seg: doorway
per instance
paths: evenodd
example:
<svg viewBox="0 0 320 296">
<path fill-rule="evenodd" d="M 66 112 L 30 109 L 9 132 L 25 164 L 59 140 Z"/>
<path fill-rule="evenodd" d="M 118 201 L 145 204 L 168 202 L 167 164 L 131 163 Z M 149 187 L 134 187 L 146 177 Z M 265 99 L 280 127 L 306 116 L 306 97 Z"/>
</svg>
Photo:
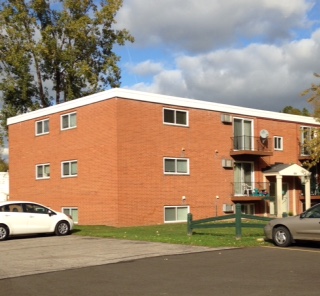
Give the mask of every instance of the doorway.
<svg viewBox="0 0 320 296">
<path fill-rule="evenodd" d="M 251 150 L 253 149 L 252 128 L 252 120 L 243 119 L 239 118 L 234 118 L 234 149 L 237 150 Z"/>
<path fill-rule="evenodd" d="M 254 182 L 253 177 L 253 163 L 251 162 L 237 162 L 235 163 L 234 174 L 234 194 L 237 195 L 247 195 L 249 194 L 248 190 L 253 189 Z"/>
</svg>

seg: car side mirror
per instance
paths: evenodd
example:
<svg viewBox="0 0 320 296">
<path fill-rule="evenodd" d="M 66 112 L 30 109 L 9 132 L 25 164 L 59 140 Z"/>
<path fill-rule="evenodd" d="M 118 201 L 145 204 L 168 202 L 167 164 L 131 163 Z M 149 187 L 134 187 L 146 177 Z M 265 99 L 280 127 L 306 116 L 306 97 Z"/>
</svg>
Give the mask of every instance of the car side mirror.
<svg viewBox="0 0 320 296">
<path fill-rule="evenodd" d="M 51 210 L 49 210 L 48 213 L 49 216 L 52 216 L 53 214 Z"/>
<path fill-rule="evenodd" d="M 305 212 L 303 213 L 301 213 L 300 216 L 301 219 L 305 218 Z"/>
</svg>

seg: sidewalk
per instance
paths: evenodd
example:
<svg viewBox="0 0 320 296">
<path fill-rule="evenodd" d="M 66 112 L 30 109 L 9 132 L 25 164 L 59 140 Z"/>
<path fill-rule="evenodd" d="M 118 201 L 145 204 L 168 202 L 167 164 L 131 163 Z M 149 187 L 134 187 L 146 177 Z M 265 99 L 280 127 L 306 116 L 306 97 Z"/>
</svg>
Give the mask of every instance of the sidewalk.
<svg viewBox="0 0 320 296">
<path fill-rule="evenodd" d="M 0 279 L 57 271 L 79 268 L 83 267 L 94 266 L 133 260 L 143 258 L 171 255 L 205 252 L 217 250 L 213 248 L 188 246 L 180 245 L 134 241 L 111 239 L 84 237 L 73 235 L 62 237 L 51 236 L 45 237 L 19 238 L 14 238 L 0 243 Z"/>
</svg>

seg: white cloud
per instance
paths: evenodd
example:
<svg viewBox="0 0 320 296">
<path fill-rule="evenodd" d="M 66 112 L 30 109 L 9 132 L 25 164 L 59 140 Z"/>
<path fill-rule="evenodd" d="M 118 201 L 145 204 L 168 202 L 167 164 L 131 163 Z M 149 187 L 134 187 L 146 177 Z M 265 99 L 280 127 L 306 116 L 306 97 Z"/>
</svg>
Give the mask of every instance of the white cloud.
<svg viewBox="0 0 320 296">
<path fill-rule="evenodd" d="M 305 106 L 305 99 L 300 96 L 301 92 L 310 86 L 313 79 L 312 75 L 315 69 L 320 69 L 320 61 L 317 57 L 320 44 L 318 38 L 293 42 L 283 46 L 260 44 L 252 44 L 242 49 L 219 50 L 204 54 L 195 56 L 181 55 L 175 59 L 176 70 L 165 70 L 154 76 L 153 82 L 148 85 L 140 84 L 132 88 L 152 92 L 186 97 L 235 105 L 278 111 L 289 105 Z M 315 32 L 314 37 L 320 35 Z"/>
<path fill-rule="evenodd" d="M 132 64 L 127 66 L 132 73 L 136 75 L 145 76 L 155 75 L 159 73 L 163 70 L 163 65 L 160 63 L 156 63 L 149 60 L 147 60 L 133 66 Z"/>
<path fill-rule="evenodd" d="M 139 0 L 124 0 L 124 8 L 120 10 L 117 19 L 121 27 L 129 28 L 136 39 L 136 47 L 157 46 L 164 44 L 169 47 L 196 53 L 206 51 L 223 46 L 237 45 L 244 39 L 255 38 L 270 41 L 288 39 L 292 34 L 292 28 L 298 28 L 308 25 L 305 16 L 307 11 L 311 8 L 311 4 L 303 0 L 241 0 L 230 0 L 226 1 L 216 0 L 163 0 L 159 1 Z"/>
<path fill-rule="evenodd" d="M 118 16 L 119 26 L 127 28 L 136 38 L 136 42 L 131 46 L 133 57 L 130 61 L 130 73 L 138 76 L 135 80 L 140 82 L 126 87 L 144 91 L 178 96 L 268 110 L 279 111 L 289 105 L 299 108 L 308 107 L 307 100 L 299 95 L 314 82 L 320 83 L 313 76 L 313 72 L 320 72 L 320 61 L 317 57 L 320 49 L 320 30 L 313 29 L 317 26 L 307 17 L 312 8 L 313 13 L 317 12 L 320 4 L 312 0 L 241 0 L 230 0 L 226 1 L 216 0 L 165 0 L 159 1 L 137 0 L 124 0 L 124 6 Z"/>
</svg>

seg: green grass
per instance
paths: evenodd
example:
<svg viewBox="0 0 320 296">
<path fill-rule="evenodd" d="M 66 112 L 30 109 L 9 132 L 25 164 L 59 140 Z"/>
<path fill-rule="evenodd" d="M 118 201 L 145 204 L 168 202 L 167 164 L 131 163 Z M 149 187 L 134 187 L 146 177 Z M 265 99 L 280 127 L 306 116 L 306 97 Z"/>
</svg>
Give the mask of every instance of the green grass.
<svg viewBox="0 0 320 296">
<path fill-rule="evenodd" d="M 212 229 L 195 229 L 192 236 L 187 236 L 187 225 L 183 223 L 184 224 L 169 224 L 153 226 L 133 227 L 118 228 L 106 226 L 76 226 L 74 232 L 75 235 L 88 236 L 104 238 L 122 239 L 144 241 L 177 244 L 212 247 L 250 247 L 271 245 L 269 243 L 262 240 L 264 238 L 263 229 L 259 228 L 242 228 L 242 237 L 238 241 L 235 236 L 235 228 L 231 227 Z"/>
</svg>

